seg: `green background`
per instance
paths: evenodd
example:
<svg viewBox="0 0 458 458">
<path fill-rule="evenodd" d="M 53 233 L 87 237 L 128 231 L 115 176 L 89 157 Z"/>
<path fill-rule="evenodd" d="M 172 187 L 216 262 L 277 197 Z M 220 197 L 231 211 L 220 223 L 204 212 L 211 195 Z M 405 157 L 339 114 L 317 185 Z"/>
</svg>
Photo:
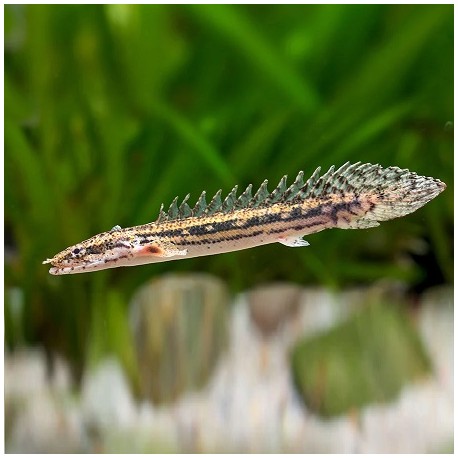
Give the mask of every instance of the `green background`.
<svg viewBox="0 0 458 458">
<path fill-rule="evenodd" d="M 152 276 L 174 271 L 200 271 L 226 279 L 234 292 L 262 282 L 281 280 L 340 288 L 382 279 L 403 280 L 418 292 L 429 285 L 453 281 L 453 5 L 401 5 L 233 6 L 229 5 L 163 6 L 110 5 L 90 6 L 5 6 L 5 332 L 8 349 L 23 343 L 42 344 L 50 352 L 58 351 L 69 357 L 78 375 L 85 363 L 113 350 L 129 368 L 133 357 L 126 320 L 127 303 L 135 288 Z M 64 248 L 117 225 L 127 227 L 155 220 L 160 204 L 190 193 L 192 204 L 204 188 L 212 196 L 221 187 L 226 194 L 235 186 L 258 185 L 267 177 L 271 190 L 285 173 L 293 180 L 300 169 L 308 176 L 319 164 L 324 169 L 348 161 L 371 162 L 408 169 L 443 180 L 449 187 L 438 198 L 414 214 L 373 229 L 354 231 L 332 230 L 308 237 L 311 247 L 293 250 L 277 244 L 230 254 L 71 276 L 53 277 L 41 262 Z"/>
</svg>

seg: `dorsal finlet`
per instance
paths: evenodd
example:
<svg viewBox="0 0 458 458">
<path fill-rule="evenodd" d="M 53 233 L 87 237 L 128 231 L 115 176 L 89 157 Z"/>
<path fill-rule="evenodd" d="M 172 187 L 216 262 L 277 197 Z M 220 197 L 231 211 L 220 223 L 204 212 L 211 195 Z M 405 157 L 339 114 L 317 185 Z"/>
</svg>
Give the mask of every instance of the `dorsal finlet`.
<svg viewBox="0 0 458 458">
<path fill-rule="evenodd" d="M 173 220 L 177 218 L 178 216 L 178 207 L 177 203 L 178 199 L 178 195 L 172 202 L 169 207 L 167 214 L 169 218 L 169 219 Z"/>
<path fill-rule="evenodd" d="M 303 181 L 304 172 L 300 171 L 297 176 L 295 180 L 291 185 L 286 191 L 284 195 L 284 201 L 287 202 L 293 200 L 297 195 L 301 189 L 304 185 L 304 179 Z"/>
<path fill-rule="evenodd" d="M 221 196 L 222 190 L 220 189 L 214 196 L 211 201 L 208 205 L 204 212 L 205 215 L 211 215 L 217 212 L 221 209 L 222 202 L 221 200 Z"/>
<path fill-rule="evenodd" d="M 202 215 L 207 207 L 206 198 L 206 191 L 203 191 L 200 196 L 195 205 L 192 211 L 192 213 L 194 217 L 198 217 Z"/>
<path fill-rule="evenodd" d="M 275 189 L 266 199 L 264 203 L 266 205 L 270 205 L 278 202 L 282 200 L 284 196 L 287 189 L 287 175 L 284 175 Z"/>
<path fill-rule="evenodd" d="M 318 180 L 321 169 L 321 167 L 317 167 L 317 168 L 301 189 L 299 193 L 297 194 L 297 198 L 302 199 L 308 196 L 310 192 L 313 188 Z"/>
<path fill-rule="evenodd" d="M 263 181 L 263 182 L 258 190 L 255 195 L 250 202 L 248 206 L 251 208 L 255 208 L 261 205 L 266 199 L 269 195 L 269 193 L 267 187 L 268 181 L 267 179 Z"/>
<path fill-rule="evenodd" d="M 248 185 L 244 192 L 240 195 L 236 202 L 234 207 L 235 209 L 239 209 L 246 208 L 251 200 L 252 200 L 252 184 Z"/>
<path fill-rule="evenodd" d="M 228 212 L 232 210 L 237 199 L 236 192 L 237 194 L 238 185 L 236 185 L 231 191 L 225 199 L 222 205 L 222 212 Z"/>
<path fill-rule="evenodd" d="M 187 203 L 188 200 L 191 194 L 187 194 L 187 195 L 183 200 L 178 210 L 178 218 L 183 219 L 188 217 L 192 215 L 192 211 L 190 207 Z"/>
<path fill-rule="evenodd" d="M 164 207 L 164 206 L 163 202 L 160 207 L 159 213 L 157 219 L 156 218 L 156 223 L 159 223 L 168 220 L 168 214 L 163 211 Z"/>
<path fill-rule="evenodd" d="M 331 166 L 329 170 L 317 180 L 310 194 L 311 197 L 316 197 L 326 192 L 325 189 L 329 184 L 330 180 L 331 182 L 331 177 L 334 172 L 335 167 Z"/>
</svg>

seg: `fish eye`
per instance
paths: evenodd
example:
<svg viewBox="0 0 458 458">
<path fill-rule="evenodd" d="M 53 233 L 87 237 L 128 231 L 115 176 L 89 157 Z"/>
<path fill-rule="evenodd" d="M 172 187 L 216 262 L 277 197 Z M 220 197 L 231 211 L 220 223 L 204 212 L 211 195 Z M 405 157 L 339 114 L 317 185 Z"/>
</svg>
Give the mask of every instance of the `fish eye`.
<svg viewBox="0 0 458 458">
<path fill-rule="evenodd" d="M 72 253 L 73 256 L 82 255 L 84 255 L 85 252 L 84 248 L 79 248 L 77 247 L 73 249 L 71 253 Z"/>
</svg>

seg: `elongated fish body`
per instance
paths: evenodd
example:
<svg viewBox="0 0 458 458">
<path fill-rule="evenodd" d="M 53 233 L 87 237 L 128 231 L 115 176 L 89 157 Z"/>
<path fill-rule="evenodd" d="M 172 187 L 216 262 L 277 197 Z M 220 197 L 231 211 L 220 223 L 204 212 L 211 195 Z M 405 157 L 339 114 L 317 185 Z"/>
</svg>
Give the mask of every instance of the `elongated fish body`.
<svg viewBox="0 0 458 458">
<path fill-rule="evenodd" d="M 379 165 L 355 163 L 346 163 L 336 171 L 333 166 L 321 177 L 319 167 L 307 181 L 303 181 L 303 172 L 299 173 L 295 181 L 287 188 L 285 175 L 274 191 L 269 193 L 266 180 L 252 197 L 251 185 L 237 198 L 237 185 L 222 202 L 220 190 L 207 205 L 204 191 L 192 210 L 187 203 L 189 194 L 178 207 L 177 197 L 165 213 L 162 206 L 156 221 L 148 224 L 123 229 L 118 226 L 64 250 L 43 263 L 51 263 L 50 273 L 56 275 L 88 272 L 123 266 L 129 266 L 210 255 L 240 250 L 277 242 L 292 247 L 308 246 L 302 237 L 330 228 L 353 229 L 363 229 L 378 226 L 379 222 L 403 216 L 413 212 L 427 203 L 445 189 L 446 185 L 439 180 L 394 167 L 383 168 Z"/>
</svg>

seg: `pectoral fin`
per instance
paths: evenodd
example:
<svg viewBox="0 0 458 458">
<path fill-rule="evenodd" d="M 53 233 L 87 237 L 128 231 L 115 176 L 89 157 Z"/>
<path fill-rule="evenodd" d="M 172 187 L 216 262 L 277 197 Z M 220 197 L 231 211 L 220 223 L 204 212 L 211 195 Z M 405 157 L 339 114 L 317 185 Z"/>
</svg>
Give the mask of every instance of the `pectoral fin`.
<svg viewBox="0 0 458 458">
<path fill-rule="evenodd" d="M 306 241 L 301 238 L 303 237 L 292 236 L 290 237 L 280 238 L 279 237 L 278 242 L 286 246 L 291 247 L 299 247 L 310 246 L 309 242 Z"/>
<path fill-rule="evenodd" d="M 162 257 L 187 256 L 187 250 L 179 250 L 176 245 L 170 242 L 159 242 L 154 241 L 143 245 L 139 247 L 134 250 L 136 256 L 145 256 Z"/>
</svg>

